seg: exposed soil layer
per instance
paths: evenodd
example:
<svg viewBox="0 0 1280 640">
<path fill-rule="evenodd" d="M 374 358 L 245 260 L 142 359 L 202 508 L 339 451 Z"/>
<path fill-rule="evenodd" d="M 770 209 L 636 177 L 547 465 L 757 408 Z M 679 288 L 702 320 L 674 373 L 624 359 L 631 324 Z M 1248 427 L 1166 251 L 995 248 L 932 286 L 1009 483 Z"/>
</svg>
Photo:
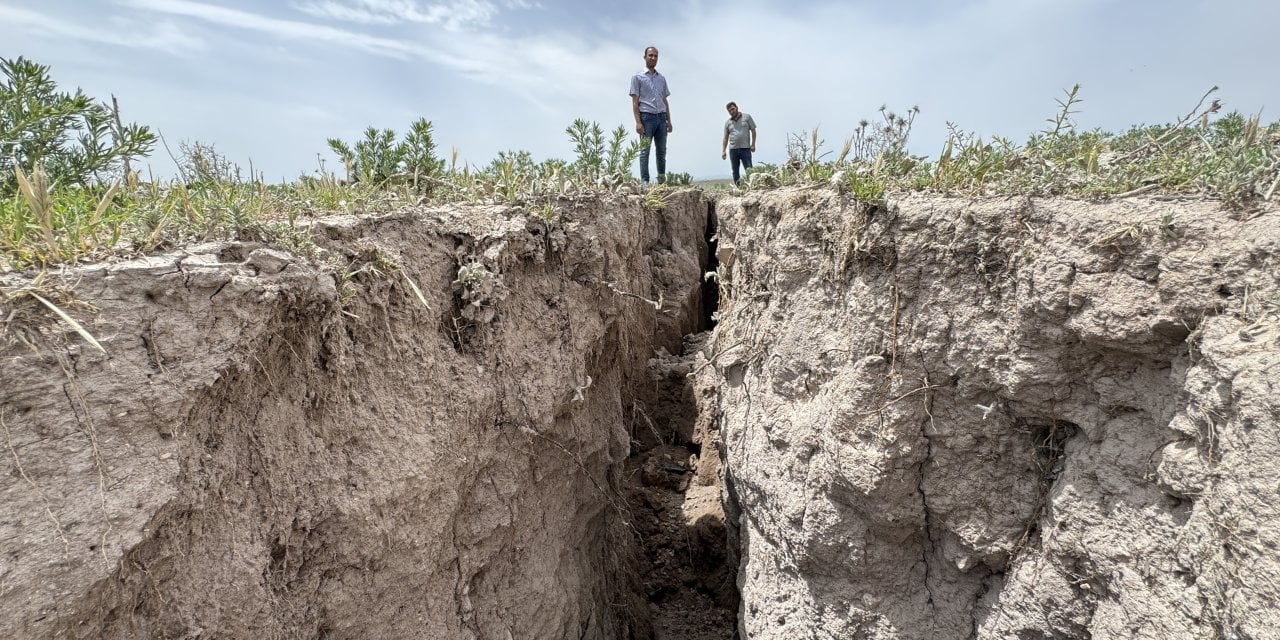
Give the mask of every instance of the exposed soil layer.
<svg viewBox="0 0 1280 640">
<path fill-rule="evenodd" d="M 40 294 L 68 310 L 106 349 L 95 350 L 31 296 L 17 296 L 0 311 L 4 324 L 0 408 L 5 446 L 0 478 L 0 638 L 649 638 L 652 626 L 624 495 L 634 406 L 654 406 L 646 363 L 659 348 L 679 353 L 682 336 L 698 329 L 707 205 L 696 190 L 670 195 L 662 211 L 648 209 L 639 195 L 561 201 L 550 219 L 507 206 L 409 210 L 386 216 L 319 220 L 313 228 L 322 261 L 341 265 L 336 269 L 250 242 L 193 247 L 172 255 L 76 269 Z M 9 275 L 0 286 L 13 293 L 32 281 Z"/>
<path fill-rule="evenodd" d="M 371 638 L 652 640 L 1122 638 L 1271 638 L 1280 616 L 1280 225 L 1275 207 L 1239 213 L 1199 199 L 1139 198 L 1099 204 L 1055 199 L 965 199 L 913 196 L 875 208 L 829 188 L 786 188 L 716 196 L 685 190 L 654 211 L 640 194 L 558 201 L 549 217 L 514 207 L 455 207 L 313 221 L 317 250 L 304 257 L 249 241 L 206 245 L 146 259 L 77 267 L 40 283 L 20 273 L 0 277 L 0 611 L 0 638 Z M 104 345 L 100 352 L 29 292 L 65 310 Z"/>
<path fill-rule="evenodd" d="M 1269 638 L 1280 626 L 1280 358 L 1280 216 L 1274 207 L 1240 213 L 1200 199 L 1138 198 L 1107 203 L 1028 198 L 950 199 L 916 196 L 871 208 L 835 190 L 794 188 L 718 200 L 723 292 L 712 351 L 718 368 L 728 508 L 741 540 L 742 627 L 751 640 L 805 638 L 960 639 L 1055 638 Z"/>
</svg>

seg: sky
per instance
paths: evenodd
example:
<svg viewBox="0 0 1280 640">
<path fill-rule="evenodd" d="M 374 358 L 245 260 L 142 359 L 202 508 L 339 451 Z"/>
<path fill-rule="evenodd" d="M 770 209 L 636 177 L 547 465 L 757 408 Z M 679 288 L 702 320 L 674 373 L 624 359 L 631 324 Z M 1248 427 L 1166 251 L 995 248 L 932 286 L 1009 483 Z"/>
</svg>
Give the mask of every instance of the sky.
<svg viewBox="0 0 1280 640">
<path fill-rule="evenodd" d="M 757 162 L 784 162 L 788 136 L 817 129 L 825 150 L 837 150 L 863 118 L 877 122 L 881 105 L 900 114 L 919 107 L 911 135 L 911 151 L 936 158 L 949 124 L 983 137 L 999 134 L 1020 141 L 1046 126 L 1066 88 L 1081 84 L 1077 127 L 1121 131 L 1132 125 L 1176 122 L 1214 85 L 1226 109 L 1280 121 L 1275 25 L 1280 24 L 1280 2 L 1269 0 L 654 0 L 643 2 L 565 0 L 0 0 L 0 58 L 24 57 L 50 67 L 52 78 L 64 91 L 79 88 L 101 102 L 117 97 L 124 120 L 152 127 L 176 153 L 179 142 L 211 144 L 226 158 L 274 183 L 341 167 L 326 139 L 357 140 L 368 126 L 404 133 L 419 117 L 432 121 L 441 156 L 483 168 L 501 151 L 528 150 L 536 160 L 574 157 L 566 129 L 577 117 L 635 134 L 628 87 L 648 45 L 660 48 L 659 70 L 669 80 L 672 130 L 667 167 L 703 180 L 729 176 L 729 164 L 719 156 L 727 101 L 733 100 L 758 123 Z M 176 165 L 161 146 L 143 163 L 157 176 L 173 175 Z"/>
</svg>

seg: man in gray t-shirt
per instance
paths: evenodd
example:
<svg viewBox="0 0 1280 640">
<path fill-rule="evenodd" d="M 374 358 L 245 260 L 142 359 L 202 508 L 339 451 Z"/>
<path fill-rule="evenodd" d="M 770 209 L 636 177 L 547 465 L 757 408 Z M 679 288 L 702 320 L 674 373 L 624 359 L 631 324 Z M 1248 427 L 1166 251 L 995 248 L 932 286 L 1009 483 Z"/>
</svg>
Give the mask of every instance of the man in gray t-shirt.
<svg viewBox="0 0 1280 640">
<path fill-rule="evenodd" d="M 722 144 L 722 159 L 731 158 L 732 175 L 735 186 L 740 183 L 740 165 L 748 170 L 752 165 L 752 154 L 756 148 L 756 125 L 752 117 L 748 114 L 740 112 L 735 102 L 730 101 L 726 106 L 730 117 L 725 123 Z"/>
<path fill-rule="evenodd" d="M 646 70 L 633 75 L 629 90 L 637 133 L 643 137 L 639 158 L 641 180 L 646 183 L 650 181 L 649 165 L 650 141 L 657 149 L 656 166 L 658 183 L 665 183 L 667 136 L 673 129 L 668 98 L 670 94 L 665 77 L 656 70 L 659 53 L 656 47 L 645 48 L 644 56 Z"/>
</svg>

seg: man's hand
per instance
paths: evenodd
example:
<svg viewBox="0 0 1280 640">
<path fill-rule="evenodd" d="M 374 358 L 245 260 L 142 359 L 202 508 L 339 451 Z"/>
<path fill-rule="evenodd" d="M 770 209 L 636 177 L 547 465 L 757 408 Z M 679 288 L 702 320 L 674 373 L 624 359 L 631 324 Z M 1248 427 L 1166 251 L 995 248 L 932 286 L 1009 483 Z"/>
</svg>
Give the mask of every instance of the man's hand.
<svg viewBox="0 0 1280 640">
<path fill-rule="evenodd" d="M 757 152 L 756 151 L 756 147 L 753 143 L 751 147 L 750 146 L 750 151 L 753 153 Z"/>
<path fill-rule="evenodd" d="M 644 126 L 643 123 L 638 121 L 636 124 L 636 132 L 643 137 L 645 134 Z"/>
<path fill-rule="evenodd" d="M 727 153 L 723 151 L 722 152 L 722 160 L 723 160 L 727 158 Z"/>
<path fill-rule="evenodd" d="M 673 128 L 672 124 L 669 119 L 666 123 L 666 132 L 669 133 L 673 131 Z"/>
</svg>

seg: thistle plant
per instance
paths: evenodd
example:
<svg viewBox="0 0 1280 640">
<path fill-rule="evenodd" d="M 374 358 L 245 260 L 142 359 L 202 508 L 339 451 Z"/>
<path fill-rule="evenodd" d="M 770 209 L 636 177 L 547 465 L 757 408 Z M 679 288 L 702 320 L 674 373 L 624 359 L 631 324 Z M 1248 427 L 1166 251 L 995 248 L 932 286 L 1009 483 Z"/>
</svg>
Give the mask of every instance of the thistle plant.
<svg viewBox="0 0 1280 640">
<path fill-rule="evenodd" d="M 1080 85 L 1074 85 L 1056 100 L 1057 109 L 1042 129 L 1020 145 L 1001 135 L 984 138 L 947 122 L 948 135 L 936 160 L 910 154 L 906 148 L 918 108 L 913 106 L 903 117 L 881 106 L 881 124 L 862 119 L 834 160 L 828 159 L 816 130 L 788 136 L 789 163 L 769 170 L 771 180 L 750 182 L 789 184 L 796 181 L 821 182 L 840 176 L 849 191 L 872 198 L 888 189 L 934 191 L 963 194 L 1061 195 L 1075 197 L 1121 197 L 1158 190 L 1203 193 L 1220 199 L 1230 207 L 1247 207 L 1251 201 L 1273 199 L 1280 188 L 1280 123 L 1263 124 L 1260 115 L 1249 117 L 1234 112 L 1221 115 L 1222 103 L 1209 98 L 1218 88 L 1211 88 L 1192 109 L 1173 124 L 1135 127 L 1121 134 L 1079 128 L 1076 121 L 1082 102 Z M 763 171 L 763 165 L 749 174 Z"/>
</svg>

